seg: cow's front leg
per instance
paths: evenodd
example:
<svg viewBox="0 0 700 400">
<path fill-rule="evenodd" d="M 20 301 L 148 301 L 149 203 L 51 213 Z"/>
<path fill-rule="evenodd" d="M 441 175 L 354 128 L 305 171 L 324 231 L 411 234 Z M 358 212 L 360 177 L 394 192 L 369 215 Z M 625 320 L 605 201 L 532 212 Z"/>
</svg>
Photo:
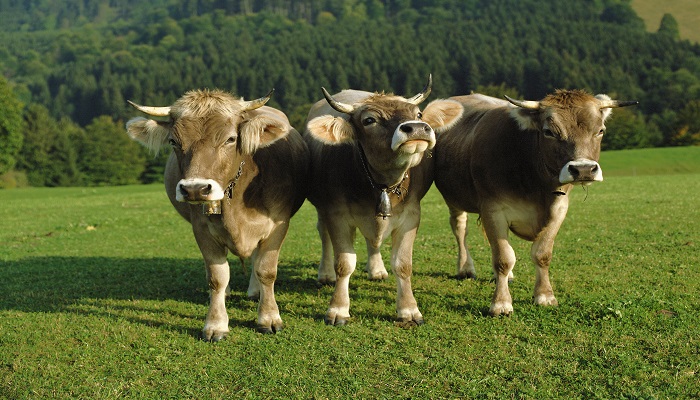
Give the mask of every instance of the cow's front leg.
<svg viewBox="0 0 700 400">
<path fill-rule="evenodd" d="M 272 233 L 268 238 L 261 242 L 259 248 L 254 251 L 253 256 L 254 273 L 259 283 L 260 293 L 258 307 L 258 314 L 256 323 L 258 331 L 264 333 L 275 333 L 283 329 L 283 323 L 279 313 L 279 309 L 275 299 L 274 286 L 277 274 L 279 251 L 287 231 L 288 223 L 281 223 L 275 227 Z"/>
<path fill-rule="evenodd" d="M 349 291 L 349 280 L 356 267 L 356 255 L 353 247 L 356 227 L 349 227 L 333 226 L 329 231 L 333 245 L 335 256 L 334 268 L 336 277 L 335 288 L 330 304 L 325 317 L 325 324 L 338 326 L 345 325 L 350 317 L 349 308 L 350 304 Z"/>
<path fill-rule="evenodd" d="M 515 253 L 508 241 L 508 222 L 503 215 L 497 212 L 483 212 L 481 215 L 482 221 L 492 252 L 492 264 L 495 276 L 496 287 L 492 299 L 489 311 L 490 316 L 509 315 L 513 313 L 512 299 L 508 286 L 510 273 L 511 273 L 516 261 Z"/>
<path fill-rule="evenodd" d="M 413 294 L 411 282 L 412 272 L 412 254 L 414 241 L 416 236 L 420 218 L 420 209 L 414 211 L 404 210 L 407 214 L 401 225 L 392 232 L 392 260 L 391 258 L 392 270 L 396 276 L 397 288 L 397 317 L 399 321 L 421 325 L 424 321 Z"/>
<path fill-rule="evenodd" d="M 321 241 L 322 247 L 321 258 L 318 270 L 318 282 L 322 284 L 330 284 L 336 281 L 336 277 L 334 267 L 334 256 L 332 244 L 328 230 L 320 214 L 318 214 L 317 227 Z"/>
<path fill-rule="evenodd" d="M 469 253 L 466 242 L 466 238 L 468 233 L 468 217 L 467 213 L 450 207 L 450 223 L 453 234 L 457 242 L 458 248 L 457 271 L 457 277 L 461 279 L 467 278 L 472 279 L 476 279 L 476 273 L 473 260 Z"/>
<path fill-rule="evenodd" d="M 536 305 L 551 306 L 557 306 L 558 302 L 554 295 L 549 276 L 549 268 L 552 258 L 554 242 L 556 236 L 566 216 L 568 208 L 568 196 L 558 196 L 550 208 L 550 219 L 547 224 L 542 230 L 533 242 L 531 249 L 531 258 L 535 264 L 536 268 L 536 278 L 533 296 L 533 300 Z"/>
<path fill-rule="evenodd" d="M 226 311 L 226 293 L 231 272 L 226 257 L 226 250 L 223 248 L 218 257 L 211 255 L 205 258 L 207 273 L 207 281 L 209 285 L 209 308 L 202 332 L 202 339 L 213 342 L 217 342 L 227 336 L 229 331 L 228 324 L 228 315 Z"/>
<path fill-rule="evenodd" d="M 382 280 L 388 278 L 388 273 L 384 265 L 380 251 L 380 247 L 373 244 L 372 240 L 366 238 L 366 243 L 368 258 L 366 266 L 366 271 L 370 280 Z"/>
</svg>

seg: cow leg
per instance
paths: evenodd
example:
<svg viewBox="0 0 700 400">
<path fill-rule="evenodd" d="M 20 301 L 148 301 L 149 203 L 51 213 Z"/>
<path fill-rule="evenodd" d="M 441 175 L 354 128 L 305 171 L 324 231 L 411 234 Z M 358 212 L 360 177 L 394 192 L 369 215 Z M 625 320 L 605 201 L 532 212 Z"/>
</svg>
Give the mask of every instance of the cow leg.
<svg viewBox="0 0 700 400">
<path fill-rule="evenodd" d="M 286 235 L 288 227 L 288 223 L 280 223 L 274 229 L 268 238 L 261 242 L 258 248 L 253 252 L 253 273 L 258 281 L 260 286 L 260 293 L 258 305 L 257 330 L 263 333 L 275 333 L 283 329 L 283 323 L 279 313 L 279 309 L 275 299 L 274 288 L 277 272 L 279 253 L 282 243 Z"/>
<path fill-rule="evenodd" d="M 388 273 L 384 265 L 380 251 L 380 247 L 373 244 L 371 240 L 366 238 L 366 242 L 368 258 L 366 266 L 366 271 L 370 280 L 382 280 L 388 278 Z"/>
<path fill-rule="evenodd" d="M 318 281 L 322 284 L 330 284 L 336 281 L 336 277 L 334 269 L 334 256 L 332 244 L 327 227 L 319 213 L 318 212 L 317 227 L 321 240 L 322 245 L 321 260 L 318 269 Z"/>
<path fill-rule="evenodd" d="M 250 275 L 249 281 L 249 285 L 247 291 L 247 297 L 252 300 L 258 300 L 260 296 L 260 284 L 258 279 L 255 273 L 254 267 Z M 253 266 L 256 264 L 253 258 Z"/>
<path fill-rule="evenodd" d="M 227 310 L 225 304 L 225 299 L 230 277 L 230 269 L 227 260 L 227 249 L 219 244 L 212 238 L 206 234 L 198 234 L 203 229 L 194 229 L 195 237 L 205 261 L 208 286 L 210 290 L 210 303 L 202 334 L 203 340 L 216 342 L 226 337 L 229 331 Z"/>
<path fill-rule="evenodd" d="M 467 226 L 468 217 L 467 213 L 450 207 L 450 224 L 458 246 L 457 273 L 457 278 L 462 279 L 466 278 L 473 279 L 477 278 L 473 260 L 469 253 L 466 241 L 466 237 L 468 233 L 468 224 Z"/>
<path fill-rule="evenodd" d="M 331 226 L 329 232 L 332 242 L 335 255 L 335 261 L 334 265 L 336 278 L 335 289 L 328 309 L 325 318 L 325 324 L 338 326 L 345 325 L 350 316 L 349 311 L 350 302 L 349 293 L 349 280 L 356 267 L 356 256 L 354 248 L 354 243 L 356 228 L 347 226 Z"/>
<path fill-rule="evenodd" d="M 512 314 L 513 310 L 512 301 L 508 286 L 510 274 L 516 261 L 515 253 L 508 241 L 508 222 L 504 216 L 497 212 L 483 212 L 481 215 L 482 222 L 492 251 L 492 264 L 495 275 L 495 279 L 496 287 L 492 299 L 489 311 L 490 316 L 508 315 Z"/>
<path fill-rule="evenodd" d="M 568 208 L 568 199 L 564 196 L 560 196 L 554 203 L 550 209 L 550 220 L 534 241 L 531 248 L 531 258 L 535 264 L 536 268 L 536 277 L 533 298 L 535 305 L 552 306 L 557 306 L 558 302 L 554 295 L 549 276 L 549 268 L 552 258 L 554 242 L 556 236 L 566 216 Z"/>
<path fill-rule="evenodd" d="M 402 224 L 392 232 L 392 256 L 391 260 L 392 270 L 396 276 L 397 288 L 397 317 L 399 321 L 412 323 L 418 325 L 424 324 L 423 317 L 419 310 L 413 294 L 411 282 L 412 272 L 412 255 L 413 247 L 420 219 L 420 209 L 416 210 L 404 210 L 406 217 Z"/>
</svg>

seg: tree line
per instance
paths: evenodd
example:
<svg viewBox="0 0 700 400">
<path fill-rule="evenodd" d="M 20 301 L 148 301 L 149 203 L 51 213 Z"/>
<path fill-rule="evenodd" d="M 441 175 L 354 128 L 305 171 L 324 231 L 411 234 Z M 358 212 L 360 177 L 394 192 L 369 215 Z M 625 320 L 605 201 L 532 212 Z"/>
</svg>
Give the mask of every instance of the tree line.
<svg viewBox="0 0 700 400">
<path fill-rule="evenodd" d="M 478 92 L 537 100 L 557 88 L 579 88 L 620 99 L 641 101 L 638 107 L 615 110 L 608 126 L 604 149 L 700 144 L 700 46 L 679 39 L 677 22 L 666 14 L 656 32 L 649 32 L 626 0 L 587 0 L 567 3 L 555 0 L 215 0 L 155 0 L 147 3 L 133 0 L 38 0 L 30 2 L 0 0 L 0 37 L 5 45 L 0 50 L 0 170 L 7 187 L 25 180 L 32 186 L 103 185 L 149 182 L 160 179 L 164 157 L 154 158 L 125 137 L 124 122 L 138 113 L 127 105 L 126 100 L 151 105 L 168 105 L 188 90 L 205 87 L 224 89 L 249 99 L 259 97 L 276 88 L 270 104 L 285 111 L 299 130 L 311 104 L 321 98 L 320 86 L 335 92 L 346 88 L 386 91 L 411 95 L 420 90 L 432 72 L 434 81 L 433 98 Z"/>
</svg>

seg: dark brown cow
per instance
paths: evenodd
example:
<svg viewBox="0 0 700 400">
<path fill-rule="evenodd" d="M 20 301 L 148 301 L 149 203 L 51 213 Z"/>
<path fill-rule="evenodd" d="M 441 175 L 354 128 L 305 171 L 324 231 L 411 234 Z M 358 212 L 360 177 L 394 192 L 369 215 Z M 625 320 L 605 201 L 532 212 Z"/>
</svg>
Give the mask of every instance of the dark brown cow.
<svg viewBox="0 0 700 400">
<path fill-rule="evenodd" d="M 604 95 L 593 96 L 582 91 L 558 91 L 539 102 L 531 101 L 502 100 L 478 94 L 450 98 L 464 105 L 464 114 L 456 125 L 439 136 L 435 150 L 435 183 L 450 208 L 450 222 L 459 247 L 458 276 L 475 277 L 475 270 L 465 242 L 467 231 L 467 212 L 479 213 L 482 225 L 491 247 L 496 286 L 490 308 L 490 315 L 512 314 L 513 308 L 507 283 L 516 259 L 508 240 L 509 231 L 526 240 L 532 241 L 531 258 L 537 266 L 533 301 L 539 305 L 557 305 L 549 279 L 549 269 L 555 237 L 567 213 L 570 191 L 573 185 L 587 185 L 603 179 L 601 167 L 598 163 L 601 141 L 605 131 L 604 123 L 612 108 L 630 105 L 637 102 L 617 102 Z"/>
<path fill-rule="evenodd" d="M 368 249 L 367 268 L 371 278 L 379 279 L 388 276 L 379 251 L 380 244 L 391 234 L 392 240 L 391 266 L 397 280 L 397 312 L 399 320 L 409 323 L 421 324 L 423 319 L 412 292 L 411 284 L 413 244 L 420 220 L 420 200 L 432 184 L 432 167 L 430 162 L 421 162 L 426 151 L 433 148 L 435 141 L 435 130 L 443 129 L 459 117 L 463 107 L 454 101 L 438 100 L 428 105 L 422 114 L 418 106 L 429 94 L 430 83 L 423 92 L 409 99 L 391 94 L 380 94 L 346 89 L 333 97 L 323 90 L 326 99 L 316 103 L 309 113 L 304 136 L 311 152 L 312 176 L 308 198 L 318 211 L 318 227 L 322 240 L 322 258 L 319 267 L 319 281 L 325 282 L 335 281 L 335 291 L 325 318 L 327 324 L 344 325 L 349 317 L 349 278 L 355 269 L 356 259 L 354 240 L 357 228 L 365 238 Z"/>
<path fill-rule="evenodd" d="M 283 327 L 274 293 L 279 252 L 289 226 L 289 220 L 305 200 L 309 159 L 307 146 L 282 112 L 264 105 L 271 95 L 252 101 L 244 101 L 224 92 L 201 90 L 188 92 L 170 107 L 147 107 L 131 104 L 148 115 L 169 117 L 169 121 L 158 121 L 141 118 L 132 119 L 126 124 L 129 136 L 155 151 L 169 144 L 173 149 L 165 169 L 165 185 L 168 197 L 175 208 L 192 226 L 195 237 L 205 261 L 210 294 L 210 304 L 203 332 L 204 340 L 217 341 L 225 337 L 229 330 L 225 299 L 230 273 L 227 257 L 228 250 L 242 258 L 252 257 L 253 267 L 248 293 L 252 297 L 259 296 L 257 327 L 261 332 L 272 333 Z"/>
</svg>

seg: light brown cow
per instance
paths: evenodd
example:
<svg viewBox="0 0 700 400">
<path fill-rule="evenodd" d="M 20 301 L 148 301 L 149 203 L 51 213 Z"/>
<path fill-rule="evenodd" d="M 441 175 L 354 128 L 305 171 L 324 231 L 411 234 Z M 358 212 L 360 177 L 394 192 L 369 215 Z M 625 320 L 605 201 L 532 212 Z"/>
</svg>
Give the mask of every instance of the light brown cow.
<svg viewBox="0 0 700 400">
<path fill-rule="evenodd" d="M 322 240 L 322 258 L 319 267 L 319 281 L 325 282 L 335 281 L 335 291 L 325 318 L 326 324 L 343 325 L 350 318 L 348 284 L 356 264 L 354 241 L 357 228 L 365 238 L 368 249 L 367 269 L 371 278 L 380 279 L 388 276 L 379 251 L 381 243 L 391 234 L 392 240 L 391 266 L 397 280 L 397 319 L 409 324 L 421 324 L 423 320 L 411 288 L 412 263 L 412 249 L 420 219 L 420 200 L 432 184 L 432 162 L 423 162 L 425 153 L 435 145 L 435 130 L 444 129 L 461 114 L 462 107 L 455 101 L 437 100 L 429 104 L 422 114 L 418 106 L 429 95 L 430 82 L 423 92 L 409 99 L 395 95 L 346 90 L 332 96 L 323 90 L 325 98 L 314 105 L 308 116 L 304 136 L 311 152 L 312 176 L 308 199 L 317 208 L 319 232 Z"/>
<path fill-rule="evenodd" d="M 257 327 L 260 332 L 274 333 L 283 327 L 274 293 L 279 251 L 288 229 L 290 219 L 304 201 L 308 179 L 309 156 L 307 146 L 282 112 L 264 105 L 271 95 L 252 101 L 244 101 L 222 91 L 197 90 L 186 93 L 170 107 L 146 107 L 133 104 L 138 110 L 153 116 L 169 117 L 168 121 L 149 120 L 141 117 L 130 120 L 126 125 L 129 136 L 155 151 L 169 144 L 173 149 L 165 169 L 165 185 L 167 194 L 174 207 L 192 226 L 195 237 L 205 261 L 210 295 L 210 304 L 203 331 L 203 340 L 220 341 L 229 331 L 225 299 L 230 273 L 227 257 L 228 250 L 242 258 L 252 257 L 253 267 L 248 293 L 252 297 L 259 296 Z"/>
<path fill-rule="evenodd" d="M 533 301 L 539 305 L 557 305 L 549 279 L 549 269 L 555 237 L 567 213 L 570 191 L 573 185 L 587 185 L 603 179 L 602 170 L 598 162 L 605 124 L 612 108 L 636 104 L 636 102 L 617 102 L 604 95 L 593 96 L 582 91 L 558 91 L 539 101 L 506 101 L 478 94 L 450 98 L 464 105 L 465 110 L 461 120 L 453 127 L 439 136 L 435 150 L 435 182 L 450 209 L 450 221 L 459 249 L 457 264 L 459 276 L 475 277 L 475 269 L 466 245 L 467 213 L 479 213 L 482 225 L 491 247 L 496 286 L 489 311 L 491 315 L 511 314 L 513 310 L 508 284 L 516 258 L 508 239 L 509 231 L 526 240 L 532 241 L 531 258 L 537 267 Z"/>
</svg>

